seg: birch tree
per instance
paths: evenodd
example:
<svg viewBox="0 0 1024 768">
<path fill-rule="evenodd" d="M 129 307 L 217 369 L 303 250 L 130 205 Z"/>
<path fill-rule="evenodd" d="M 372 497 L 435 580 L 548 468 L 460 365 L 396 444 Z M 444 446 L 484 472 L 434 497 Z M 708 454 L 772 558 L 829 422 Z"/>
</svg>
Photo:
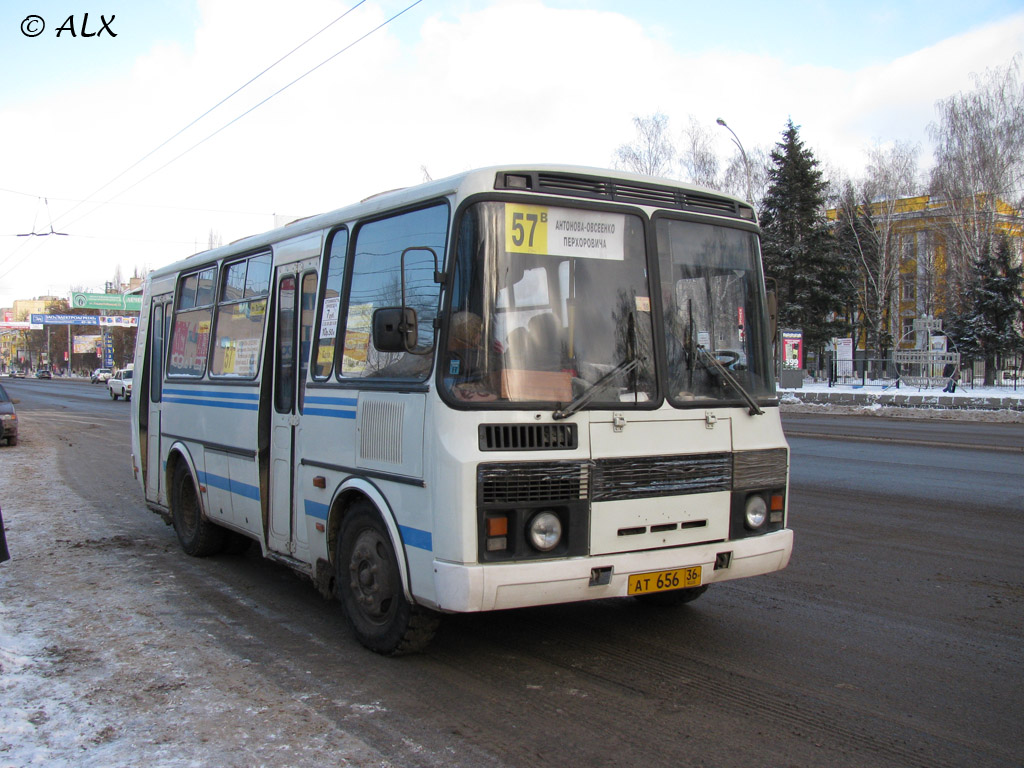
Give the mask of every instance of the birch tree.
<svg viewBox="0 0 1024 768">
<path fill-rule="evenodd" d="M 634 117 L 633 121 L 636 131 L 636 137 L 632 143 L 619 145 L 614 154 L 614 164 L 617 169 L 627 170 L 642 175 L 661 177 L 668 176 L 673 170 L 677 153 L 676 148 L 669 134 L 669 121 L 667 116 L 660 112 L 647 117 Z"/>
<path fill-rule="evenodd" d="M 999 202 L 1009 203 L 1018 213 L 1024 206 L 1024 84 L 1021 80 L 1021 55 L 1017 54 L 1006 68 L 992 69 L 974 77 L 975 89 L 967 93 L 959 93 L 937 103 L 940 118 L 928 128 L 935 145 L 935 164 L 931 178 L 932 194 L 946 199 L 951 213 L 951 224 L 947 238 L 948 263 L 954 295 L 964 296 L 971 265 L 976 263 L 995 246 L 998 233 Z"/>
</svg>

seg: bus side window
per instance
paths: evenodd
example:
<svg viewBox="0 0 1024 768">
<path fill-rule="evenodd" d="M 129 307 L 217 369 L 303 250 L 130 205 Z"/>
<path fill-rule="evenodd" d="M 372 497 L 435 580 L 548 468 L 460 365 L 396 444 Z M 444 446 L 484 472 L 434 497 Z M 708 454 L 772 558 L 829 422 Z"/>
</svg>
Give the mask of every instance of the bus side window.
<svg viewBox="0 0 1024 768">
<path fill-rule="evenodd" d="M 383 377 L 423 380 L 430 372 L 431 356 L 424 354 L 379 352 L 372 343 L 372 318 L 375 308 L 402 306 L 402 279 L 405 283 L 405 305 L 416 311 L 419 331 L 417 351 L 428 351 L 433 343 L 434 321 L 437 316 L 440 286 L 434 282 L 435 261 L 432 254 L 443 254 L 446 242 L 449 212 L 446 203 L 367 223 L 357 229 L 339 375 L 346 377 Z M 402 254 L 406 249 L 405 268 L 402 275 Z"/>
<path fill-rule="evenodd" d="M 169 376 L 202 377 L 205 372 L 209 351 L 217 268 L 211 267 L 182 278 L 179 285 L 173 329 L 171 329 L 171 347 L 167 370 Z"/>
<path fill-rule="evenodd" d="M 308 271 L 302 278 L 300 298 L 299 339 L 299 381 L 298 404 L 300 412 L 303 406 L 307 372 L 310 366 L 310 359 L 314 322 L 317 282 L 317 273 Z"/>
<path fill-rule="evenodd" d="M 342 228 L 332 234 L 329 246 L 325 254 L 324 273 L 324 284 L 319 311 L 320 323 L 312 354 L 312 378 L 320 382 L 329 378 L 333 369 L 337 337 L 348 241 L 348 231 Z"/>
</svg>

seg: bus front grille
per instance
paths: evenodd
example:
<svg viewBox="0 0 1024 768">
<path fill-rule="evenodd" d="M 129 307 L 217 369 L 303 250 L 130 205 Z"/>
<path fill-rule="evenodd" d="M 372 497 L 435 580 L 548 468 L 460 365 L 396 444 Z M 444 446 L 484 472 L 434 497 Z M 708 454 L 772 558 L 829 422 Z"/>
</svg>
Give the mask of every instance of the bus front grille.
<svg viewBox="0 0 1024 768">
<path fill-rule="evenodd" d="M 589 499 L 589 464 L 582 462 L 532 463 L 513 464 L 481 464 L 478 468 L 478 482 L 479 502 L 482 506 L 580 501 Z"/>
<path fill-rule="evenodd" d="M 594 464 L 592 484 L 592 500 L 596 502 L 678 495 L 730 490 L 732 483 L 732 461 L 730 453 L 713 453 L 711 454 L 652 456 L 625 458 L 601 459 Z"/>
</svg>

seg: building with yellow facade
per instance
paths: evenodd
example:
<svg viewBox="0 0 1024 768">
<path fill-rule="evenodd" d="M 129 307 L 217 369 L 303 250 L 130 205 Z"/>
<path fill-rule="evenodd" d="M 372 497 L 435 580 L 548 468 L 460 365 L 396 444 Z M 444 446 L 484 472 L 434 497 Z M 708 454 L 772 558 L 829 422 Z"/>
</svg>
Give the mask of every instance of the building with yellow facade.
<svg viewBox="0 0 1024 768">
<path fill-rule="evenodd" d="M 917 338 L 913 325 L 915 319 L 930 317 L 943 319 L 956 308 L 961 277 L 966 274 L 970 250 L 966 244 L 986 232 L 1008 235 L 1019 259 L 1024 245 L 1024 222 L 1019 211 L 999 199 L 990 207 L 983 196 L 951 204 L 949 200 L 920 195 L 886 203 L 872 203 L 871 216 L 877 221 L 884 215 L 891 231 L 890 250 L 897 273 L 891 303 L 887 313 L 887 331 L 903 348 L 922 348 L 926 339 Z M 856 348 L 863 350 L 866 346 L 866 333 L 857 316 L 851 318 L 856 328 Z M 828 219 L 834 223 L 838 218 L 837 208 L 827 211 Z"/>
</svg>

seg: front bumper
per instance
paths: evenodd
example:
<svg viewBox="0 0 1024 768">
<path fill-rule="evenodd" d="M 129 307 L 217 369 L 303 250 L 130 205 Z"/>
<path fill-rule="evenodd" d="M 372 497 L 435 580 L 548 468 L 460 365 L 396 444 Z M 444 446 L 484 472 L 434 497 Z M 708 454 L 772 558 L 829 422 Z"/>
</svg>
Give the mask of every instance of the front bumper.
<svg viewBox="0 0 1024 768">
<path fill-rule="evenodd" d="M 479 565 L 466 565 L 434 560 L 434 575 L 438 610 L 452 612 L 476 612 L 626 596 L 629 575 L 702 565 L 702 583 L 707 584 L 769 573 L 786 568 L 792 552 L 793 532 L 789 528 L 752 538 L 672 549 L 533 562 Z M 593 569 L 612 568 L 609 583 L 591 587 Z M 730 554 L 728 567 L 715 569 L 715 564 L 725 552 Z"/>
</svg>

